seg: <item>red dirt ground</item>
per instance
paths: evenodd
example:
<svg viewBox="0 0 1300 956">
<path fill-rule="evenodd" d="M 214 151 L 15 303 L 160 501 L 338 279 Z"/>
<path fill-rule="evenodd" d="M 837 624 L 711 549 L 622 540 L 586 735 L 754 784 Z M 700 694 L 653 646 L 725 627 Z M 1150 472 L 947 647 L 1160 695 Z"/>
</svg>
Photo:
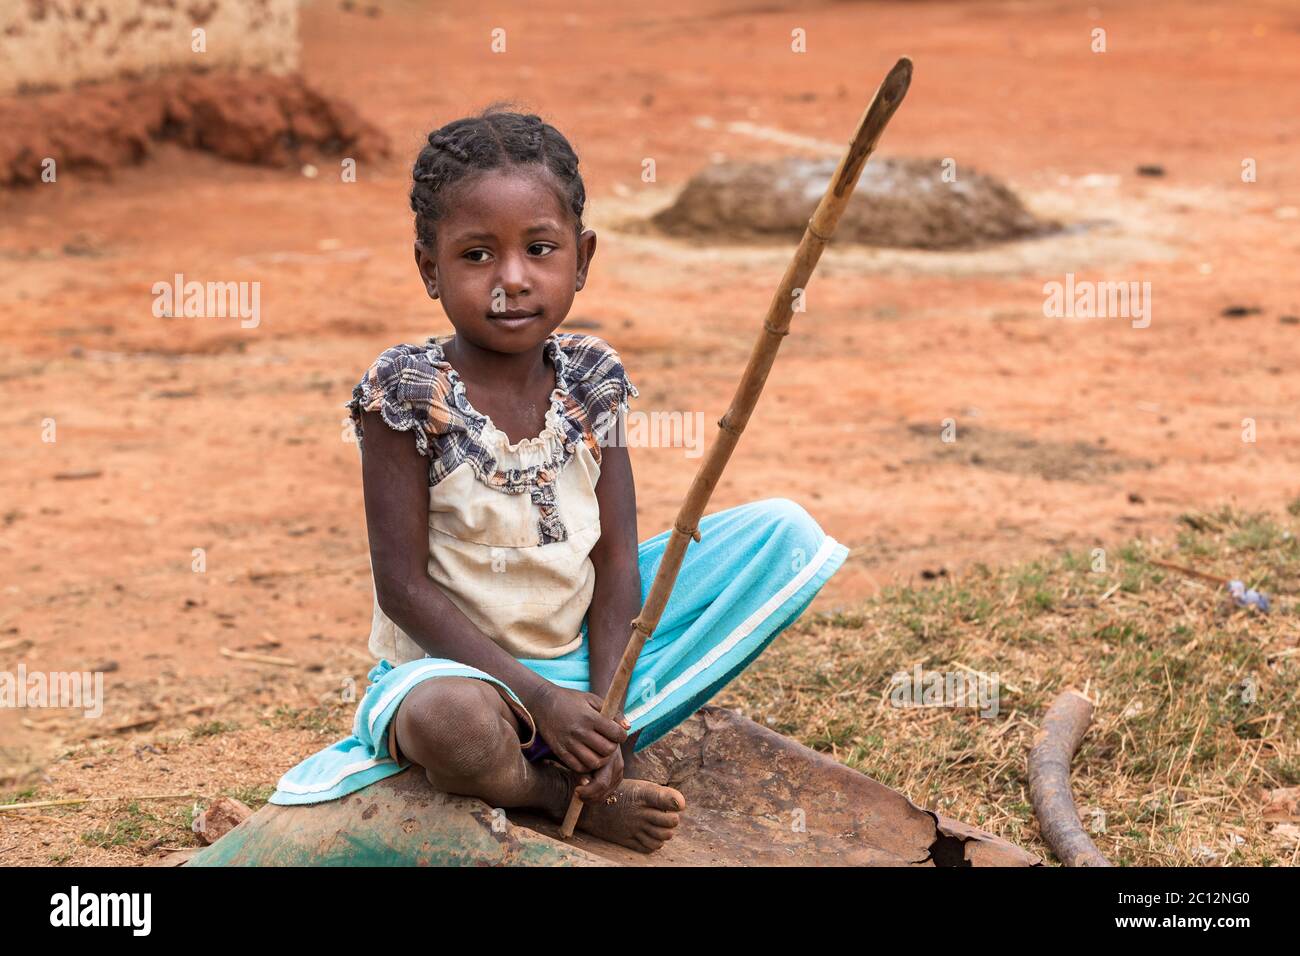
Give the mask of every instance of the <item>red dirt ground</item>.
<svg viewBox="0 0 1300 956">
<path fill-rule="evenodd" d="M 915 82 L 879 153 L 952 158 L 1007 181 L 1037 214 L 1087 228 L 966 254 L 830 248 L 711 510 L 773 495 L 798 499 L 853 555 L 814 608 L 844 606 L 895 579 L 1171 531 L 1180 511 L 1227 500 L 1273 508 L 1298 493 L 1300 369 L 1300 299 L 1292 275 L 1299 251 L 1300 13 L 1289 2 L 1111 5 L 970 2 L 775 4 L 666 0 L 649 8 L 544 2 L 491 18 L 394 1 L 373 18 L 319 2 L 303 8 L 303 74 L 317 89 L 348 101 L 392 138 L 394 159 L 359 167 L 359 182 L 244 166 L 167 145 L 143 166 L 0 194 L 3 508 L 0 537 L 0 668 L 63 670 L 118 663 L 107 677 L 109 726 L 161 713 L 155 729 L 322 699 L 345 673 L 363 680 L 371 598 L 357 449 L 342 439 L 349 389 L 382 348 L 450 329 L 415 277 L 406 194 L 409 162 L 428 129 L 505 97 L 535 109 L 569 136 L 580 156 L 600 243 L 591 278 L 570 316 L 620 349 L 645 410 L 704 411 L 710 440 L 791 249 L 678 243 L 627 225 L 659 209 L 709 159 L 834 154 L 896 55 L 914 58 Z M 323 742 L 303 734 L 249 739 L 174 773 L 176 789 L 266 784 Z M 242 329 L 236 319 L 155 319 L 150 288 L 180 272 L 190 279 L 262 282 L 261 325 Z M 1042 286 L 1070 272 L 1082 279 L 1151 282 L 1153 321 L 1044 319 Z M 669 525 L 699 461 L 674 448 L 633 448 L 643 539 Z M 36 764 L 88 737 L 83 721 L 0 713 L 0 767 Z M 137 748 L 135 777 L 110 757 L 34 779 L 41 795 L 168 791 Z M 62 842 L 62 828 L 0 818 L 0 862 L 43 862 Z M 269 653 L 322 667 L 312 673 L 226 659 L 219 647 Z M 59 859 L 129 862 L 109 851 L 80 847 Z M 808 54 L 789 53 L 791 28 L 808 30 Z M 489 52 L 494 26 L 507 27 L 508 53 Z M 789 144 L 788 134 L 831 143 L 825 153 Z M 1109 53 L 1090 52 L 1092 27 L 1107 29 Z M 656 159 L 658 183 L 640 182 L 645 156 Z M 956 446 L 938 441 L 946 418 L 958 425 Z M 1257 161 L 1258 182 L 1241 182 L 1242 159 Z M 191 571 L 192 549 L 206 548 L 206 573 Z M 1256 420 L 1257 442 L 1242 442 L 1242 419 Z M 44 418 L 57 422 L 57 442 L 41 441 Z M 1232 305 L 1260 310 L 1241 319 L 1221 316 Z M 1160 179 L 1135 174 L 1150 162 L 1165 167 Z"/>
</svg>

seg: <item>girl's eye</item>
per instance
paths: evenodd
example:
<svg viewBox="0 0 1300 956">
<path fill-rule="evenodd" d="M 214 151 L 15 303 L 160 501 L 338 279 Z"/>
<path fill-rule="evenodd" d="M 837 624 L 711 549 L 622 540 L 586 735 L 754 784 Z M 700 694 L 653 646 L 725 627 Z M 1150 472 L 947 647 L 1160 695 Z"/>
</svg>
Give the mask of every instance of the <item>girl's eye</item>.
<svg viewBox="0 0 1300 956">
<path fill-rule="evenodd" d="M 486 249 L 472 249 L 463 254 L 463 257 L 468 259 L 472 262 L 479 263 L 485 262 L 487 257 L 492 254 Z M 538 242 L 531 244 L 528 248 L 529 252 L 544 257 L 554 250 L 556 247 L 549 243 Z M 480 255 L 485 258 L 472 258 Z"/>
</svg>

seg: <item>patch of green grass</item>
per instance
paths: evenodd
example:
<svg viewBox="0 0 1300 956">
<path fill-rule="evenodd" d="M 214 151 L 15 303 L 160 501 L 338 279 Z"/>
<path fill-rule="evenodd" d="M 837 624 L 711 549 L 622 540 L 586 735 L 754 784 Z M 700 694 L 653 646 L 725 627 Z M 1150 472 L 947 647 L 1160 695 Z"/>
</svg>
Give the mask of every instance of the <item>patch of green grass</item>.
<svg viewBox="0 0 1300 956">
<path fill-rule="evenodd" d="M 1150 572 L 1147 566 L 1136 563 L 1127 563 L 1121 575 L 1120 590 L 1128 594 L 1138 594 L 1143 588 L 1147 576 Z"/>
<path fill-rule="evenodd" d="M 216 736 L 238 729 L 238 724 L 214 720 L 198 724 L 190 730 L 191 735 L 196 738 Z"/>
<path fill-rule="evenodd" d="M 142 850 L 161 839 L 172 845 L 193 845 L 195 841 L 191 828 L 194 813 L 192 803 L 144 805 L 137 801 L 132 801 L 114 815 L 113 819 L 102 829 L 91 830 L 81 834 L 81 842 L 88 846 L 100 848 L 124 848 Z"/>
<path fill-rule="evenodd" d="M 323 704 L 310 708 L 299 708 L 282 705 L 278 706 L 270 717 L 262 719 L 262 723 L 275 729 L 293 729 L 308 730 L 323 735 L 336 735 L 343 736 L 348 733 L 355 711 L 355 704 L 345 704 L 341 701 L 337 703 Z"/>
<path fill-rule="evenodd" d="M 270 797 L 276 790 L 275 785 L 251 785 L 245 787 L 237 788 L 227 791 L 226 795 L 240 801 L 252 809 L 257 810 L 267 803 Z"/>
<path fill-rule="evenodd" d="M 1086 572 L 1092 570 L 1092 558 L 1090 553 L 1085 551 L 1076 552 L 1072 549 L 1068 549 L 1060 555 L 1061 566 L 1072 573 Z"/>
<path fill-rule="evenodd" d="M 121 846 L 133 846 L 145 842 L 150 824 L 156 822 L 156 817 L 141 808 L 139 804 L 133 801 L 126 807 L 121 816 L 114 819 L 106 829 L 91 831 L 82 834 L 81 841 L 87 845 L 102 848 Z"/>
<path fill-rule="evenodd" d="M 995 607 L 989 597 L 962 589 L 957 589 L 955 596 L 954 610 L 962 622 L 975 623 L 986 620 L 992 616 Z"/>
<path fill-rule="evenodd" d="M 1027 591 L 1033 591 L 1039 588 L 1046 581 L 1049 572 L 1047 568 L 1038 562 L 1034 562 L 1009 571 L 1008 577 L 1018 590 Z"/>
<path fill-rule="evenodd" d="M 1144 560 L 1141 542 L 1134 540 L 1120 546 L 1118 554 L 1121 561 L 1127 563 L 1136 563 Z"/>
<path fill-rule="evenodd" d="M 1243 516 L 1241 523 L 1236 526 L 1228 536 L 1228 543 L 1234 550 L 1261 551 L 1274 547 L 1282 535 L 1282 528 L 1266 514 L 1253 514 L 1248 516 Z"/>
<path fill-rule="evenodd" d="M 822 620 L 828 625 L 834 627 L 854 629 L 862 627 L 865 623 L 865 619 L 860 613 L 854 612 L 841 612 L 843 611 L 828 615 Z"/>
<path fill-rule="evenodd" d="M 1283 786 L 1295 786 L 1300 785 L 1300 759 L 1278 760 L 1273 769 L 1274 774 Z"/>
</svg>

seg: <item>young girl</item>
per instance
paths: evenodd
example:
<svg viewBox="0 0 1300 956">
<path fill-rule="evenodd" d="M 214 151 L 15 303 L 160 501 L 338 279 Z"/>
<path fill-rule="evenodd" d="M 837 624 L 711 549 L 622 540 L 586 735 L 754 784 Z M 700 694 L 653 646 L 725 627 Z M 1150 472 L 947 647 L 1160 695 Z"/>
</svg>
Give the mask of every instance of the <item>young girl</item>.
<svg viewBox="0 0 1300 956">
<path fill-rule="evenodd" d="M 375 600 L 369 648 L 377 659 L 351 735 L 285 773 L 270 803 L 306 804 L 335 799 L 417 764 L 439 790 L 482 798 L 494 807 L 534 807 L 560 820 L 573 792 L 586 802 L 579 826 L 601 838 L 650 853 L 671 838 L 686 804 L 682 793 L 639 777 L 636 754 L 692 714 L 742 670 L 803 611 L 848 554 L 798 504 L 778 497 L 703 516 L 657 629 L 642 651 L 620 718 L 606 719 L 599 710 L 669 538 L 668 530 L 640 543 L 629 451 L 616 442 L 629 397 L 638 396 L 615 350 L 597 336 L 557 331 L 587 278 L 597 239 L 582 223 L 586 192 L 567 138 L 538 117 L 491 109 L 435 130 L 414 165 L 415 261 L 429 297 L 440 301 L 455 333 L 385 349 L 355 387 L 350 407 L 359 441 Z"/>
</svg>

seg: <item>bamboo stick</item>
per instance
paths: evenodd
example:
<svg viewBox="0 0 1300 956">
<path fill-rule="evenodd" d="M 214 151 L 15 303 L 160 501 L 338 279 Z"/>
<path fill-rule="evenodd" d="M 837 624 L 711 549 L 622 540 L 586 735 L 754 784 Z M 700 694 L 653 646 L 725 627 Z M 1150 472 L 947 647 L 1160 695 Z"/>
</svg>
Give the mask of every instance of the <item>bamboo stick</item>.
<svg viewBox="0 0 1300 956">
<path fill-rule="evenodd" d="M 689 539 L 701 540 L 697 524 L 760 396 L 793 315 L 793 296 L 802 293 L 849 200 L 864 166 L 911 84 L 912 62 L 901 57 L 883 80 L 862 116 L 856 132 L 813 216 L 775 293 L 728 410 L 718 422 L 719 434 L 700 466 L 675 521 L 651 589 L 638 616 L 631 623 L 631 635 L 602 707 L 602 714 L 611 718 L 623 709 L 631 675 L 643 647 L 657 626 L 679 571 Z M 571 837 L 582 809 L 582 798 L 573 796 L 560 831 L 565 839 Z"/>
</svg>

